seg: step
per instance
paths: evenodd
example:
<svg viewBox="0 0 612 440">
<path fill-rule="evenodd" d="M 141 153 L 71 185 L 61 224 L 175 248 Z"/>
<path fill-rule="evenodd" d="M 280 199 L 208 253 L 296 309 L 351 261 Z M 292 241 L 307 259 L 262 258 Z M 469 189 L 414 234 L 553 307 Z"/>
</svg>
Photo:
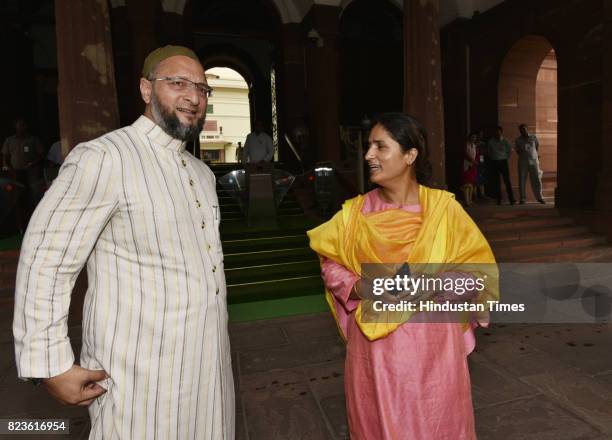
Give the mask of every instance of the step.
<svg viewBox="0 0 612 440">
<path fill-rule="evenodd" d="M 277 216 L 279 219 L 282 218 L 288 218 L 286 219 L 303 217 L 304 213 L 301 209 L 300 212 L 292 213 L 286 213 L 288 214 L 282 213 L 278 213 Z"/>
<path fill-rule="evenodd" d="M 222 242 L 238 240 L 247 240 L 265 238 L 273 239 L 274 238 L 299 235 L 305 235 L 305 228 L 286 228 L 282 229 L 276 228 L 269 228 L 247 229 L 234 232 L 232 231 L 224 230 L 222 223 L 221 225 L 221 236 Z M 309 229 L 316 226 L 312 225 Z"/>
<path fill-rule="evenodd" d="M 480 225 L 491 223 L 497 223 L 498 220 L 507 220 L 521 218 L 542 218 L 559 217 L 559 213 L 557 209 L 552 206 L 548 207 L 533 203 L 528 206 L 520 205 L 516 205 L 512 207 L 504 207 L 504 209 L 500 209 L 495 205 L 491 205 L 489 209 L 474 210 L 470 214 L 478 223 Z"/>
<path fill-rule="evenodd" d="M 226 240 L 222 242 L 224 253 L 229 254 L 247 252 L 251 252 L 259 250 L 267 250 L 293 248 L 303 247 L 307 247 L 309 241 L 307 235 L 303 233 L 299 234 L 272 237 L 252 238 L 232 240 Z"/>
<path fill-rule="evenodd" d="M 264 264 L 271 264 L 285 262 L 305 261 L 308 260 L 314 261 L 318 260 L 317 255 L 311 249 L 302 247 L 300 248 L 280 249 L 260 251 L 229 254 L 224 254 L 224 265 L 226 269 L 245 267 Z"/>
<path fill-rule="evenodd" d="M 564 225 L 562 226 L 556 226 L 538 229 L 533 229 L 519 230 L 519 229 L 503 231 L 494 231 L 487 234 L 487 239 L 491 245 L 499 243 L 521 241 L 548 238 L 547 239 L 568 237 L 586 233 L 588 233 L 588 229 L 586 226 L 568 225 Z"/>
<path fill-rule="evenodd" d="M 612 246 L 606 245 L 591 246 L 580 248 L 557 249 L 550 251 L 540 253 L 536 255 L 532 254 L 519 255 L 508 259 L 503 259 L 500 261 L 515 262 L 572 262 L 576 263 L 583 262 L 612 262 Z"/>
<path fill-rule="evenodd" d="M 0 308 L 5 309 L 12 309 L 14 306 L 14 289 L 0 289 Z"/>
<path fill-rule="evenodd" d="M 239 205 L 238 204 L 234 204 L 228 205 L 230 204 L 226 205 L 222 205 L 220 206 L 221 214 L 237 213 L 241 213 L 242 212 Z"/>
<path fill-rule="evenodd" d="M 15 259 L 8 259 L 0 258 L 0 274 L 5 273 L 15 273 L 17 269 L 18 261 Z"/>
<path fill-rule="evenodd" d="M 243 221 L 246 219 L 245 215 L 241 212 L 232 212 L 228 213 L 222 213 L 221 221 L 232 220 L 238 220 Z"/>
<path fill-rule="evenodd" d="M 0 273 L 0 289 L 14 289 L 15 287 L 16 277 L 16 273 L 14 272 L 8 272 L 4 273 Z"/>
<path fill-rule="evenodd" d="M 283 200 L 279 206 L 279 208 L 293 208 L 300 207 L 299 202 L 298 204 L 297 200 L 289 200 L 283 199 Z"/>
<path fill-rule="evenodd" d="M 593 246 L 602 245 L 607 241 L 605 237 L 587 233 L 569 237 L 560 237 L 556 239 L 551 239 L 547 238 L 535 240 L 524 241 L 502 242 L 493 246 L 494 255 L 499 259 L 515 256 L 519 258 L 529 255 L 534 256 L 556 250 L 564 250 L 574 248 L 581 248 Z"/>
<path fill-rule="evenodd" d="M 519 217 L 512 219 L 487 222 L 482 221 L 478 222 L 480 228 L 485 234 L 495 231 L 513 230 L 515 229 L 524 230 L 527 228 L 541 228 L 557 226 L 570 225 L 574 223 L 571 218 L 559 217 Z"/>
<path fill-rule="evenodd" d="M 228 303 L 232 304 L 256 301 L 311 295 L 323 294 L 324 290 L 323 283 L 320 275 L 314 275 L 312 276 L 307 276 L 265 281 L 247 283 L 231 284 L 227 286 L 228 294 Z"/>
<path fill-rule="evenodd" d="M 303 215 L 303 210 L 299 207 L 281 207 L 277 209 L 277 214 L 280 215 Z"/>
<path fill-rule="evenodd" d="M 236 200 L 228 198 L 225 199 L 220 197 L 218 201 L 219 201 L 219 205 L 222 209 L 225 207 L 229 207 L 240 206 Z"/>
<path fill-rule="evenodd" d="M 18 260 L 20 252 L 20 250 L 18 249 L 11 249 L 13 250 L 8 250 L 0 251 L 0 259 L 3 259 Z"/>
<path fill-rule="evenodd" d="M 221 211 L 222 219 L 233 218 L 237 218 L 234 216 L 229 218 L 228 215 L 240 214 L 242 218 L 244 215 L 241 208 L 236 203 L 231 205 L 221 205 Z M 277 210 L 277 215 L 294 215 L 303 214 L 303 210 L 298 206 L 281 206 Z"/>
<path fill-rule="evenodd" d="M 280 263 L 225 269 L 226 281 L 229 284 L 237 284 L 251 282 L 264 281 L 307 276 L 320 276 L 320 266 L 318 260 L 306 260 L 304 261 L 284 262 Z"/>
</svg>

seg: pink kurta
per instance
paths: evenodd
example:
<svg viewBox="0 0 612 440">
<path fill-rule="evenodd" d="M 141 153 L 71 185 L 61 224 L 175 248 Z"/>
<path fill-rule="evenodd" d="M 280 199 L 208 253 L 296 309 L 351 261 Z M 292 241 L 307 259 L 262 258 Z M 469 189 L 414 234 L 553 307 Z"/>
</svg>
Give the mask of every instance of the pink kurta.
<svg viewBox="0 0 612 440">
<path fill-rule="evenodd" d="M 347 339 L 347 355 L 345 365 L 345 388 L 350 435 L 352 440 L 467 440 L 476 439 L 467 356 L 474 348 L 473 330 L 463 332 L 460 324 L 442 323 L 405 323 L 387 337 L 373 341 L 367 339 L 356 324 L 354 316 L 358 301 L 347 299 L 358 276 L 333 260 L 323 259 L 322 274 L 326 286 L 333 295 L 339 325 Z M 362 210 L 363 214 L 399 207 L 382 201 L 376 190 L 367 194 Z M 420 212 L 420 206 L 401 206 L 405 211 Z"/>
</svg>

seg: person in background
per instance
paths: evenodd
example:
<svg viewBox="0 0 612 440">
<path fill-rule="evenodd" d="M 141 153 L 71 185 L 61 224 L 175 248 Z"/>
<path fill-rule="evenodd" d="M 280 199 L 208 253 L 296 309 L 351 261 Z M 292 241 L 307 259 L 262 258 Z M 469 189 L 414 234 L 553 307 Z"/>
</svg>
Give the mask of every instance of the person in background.
<svg viewBox="0 0 612 440">
<path fill-rule="evenodd" d="M 467 137 L 464 149 L 463 166 L 463 181 L 462 190 L 463 192 L 465 205 L 468 207 L 472 205 L 475 191 L 478 174 L 478 166 L 479 162 L 478 157 L 477 136 L 474 132 Z"/>
<path fill-rule="evenodd" d="M 512 148 L 508 140 L 503 135 L 503 128 L 498 125 L 495 136 L 490 139 L 487 144 L 487 150 L 491 165 L 492 171 L 494 175 L 494 192 L 499 206 L 502 200 L 501 192 L 500 177 L 503 179 L 509 202 L 513 206 L 516 202 L 514 196 L 509 174 L 509 170 L 508 161 L 510 157 Z"/>
<path fill-rule="evenodd" d="M 476 191 L 476 197 L 481 200 L 487 200 L 485 186 L 487 179 L 487 171 L 488 161 L 486 143 L 484 136 L 484 132 L 480 130 L 477 135 L 477 156 L 478 164 L 477 168 Z"/>
<path fill-rule="evenodd" d="M 235 152 L 235 156 L 236 162 L 241 163 L 243 162 L 243 151 L 244 149 L 242 145 L 242 142 L 238 142 L 238 145 Z"/>
<path fill-rule="evenodd" d="M 43 179 L 42 175 L 43 155 L 43 148 L 39 139 L 30 133 L 26 120 L 18 117 L 15 121 L 15 134 L 5 139 L 2 149 L 2 170 L 7 171 L 13 171 L 15 175 L 15 180 L 23 186 L 23 192 L 18 202 L 17 217 L 20 230 L 24 231 L 31 215 L 42 193 Z"/>
<path fill-rule="evenodd" d="M 51 145 L 47 154 L 46 159 L 47 164 L 45 168 L 45 178 L 48 185 L 56 178 L 58 173 L 59 169 L 63 162 L 63 157 L 61 149 L 61 141 L 58 140 Z"/>
<path fill-rule="evenodd" d="M 248 134 L 245 143 L 243 153 L 243 159 L 245 163 L 251 163 L 253 164 L 261 162 L 269 162 L 273 159 L 274 151 L 273 139 L 264 131 L 264 125 L 262 121 L 258 120 L 255 125 L 254 131 L 252 133 Z"/>
<path fill-rule="evenodd" d="M 520 136 L 515 139 L 515 146 L 518 156 L 518 172 L 519 184 L 520 204 L 526 203 L 526 190 L 525 185 L 527 177 L 529 176 L 532 191 L 537 201 L 542 204 L 546 203 L 543 198 L 542 194 L 541 173 L 539 162 L 539 142 L 537 137 L 529 133 L 525 123 L 519 125 Z"/>
</svg>

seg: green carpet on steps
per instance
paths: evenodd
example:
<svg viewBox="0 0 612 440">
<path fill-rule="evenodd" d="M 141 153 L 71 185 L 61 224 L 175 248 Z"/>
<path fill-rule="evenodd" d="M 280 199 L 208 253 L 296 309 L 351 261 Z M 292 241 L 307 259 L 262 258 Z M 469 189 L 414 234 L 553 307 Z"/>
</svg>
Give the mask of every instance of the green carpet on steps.
<svg viewBox="0 0 612 440">
<path fill-rule="evenodd" d="M 317 226 L 322 222 L 291 211 L 288 216 L 283 214 L 292 203 L 299 207 L 298 202 L 291 200 L 290 193 L 279 209 L 276 225 L 249 227 L 245 218 L 240 215 L 222 215 L 220 229 L 224 249 L 226 274 L 228 281 L 228 310 L 230 322 L 248 321 L 325 312 L 329 310 L 323 294 L 317 257 L 309 248 L 305 231 Z M 238 207 L 230 202 L 224 209 L 233 213 Z M 308 278 L 317 275 L 318 283 L 309 282 Z M 295 277 L 305 280 L 288 282 Z M 221 204 L 229 203 L 225 197 Z M 266 283 L 266 279 L 279 282 Z M 277 270 L 276 263 L 280 263 Z"/>
<path fill-rule="evenodd" d="M 233 304 L 228 305 L 229 322 L 238 322 L 258 320 L 298 315 L 319 313 L 330 311 L 323 294 L 315 295 L 292 297 L 273 300 Z"/>
<path fill-rule="evenodd" d="M 0 239 L 0 251 L 11 250 L 19 249 L 20 248 L 23 237 L 24 236 L 18 235 L 16 236 L 10 237 L 2 239 Z"/>
</svg>

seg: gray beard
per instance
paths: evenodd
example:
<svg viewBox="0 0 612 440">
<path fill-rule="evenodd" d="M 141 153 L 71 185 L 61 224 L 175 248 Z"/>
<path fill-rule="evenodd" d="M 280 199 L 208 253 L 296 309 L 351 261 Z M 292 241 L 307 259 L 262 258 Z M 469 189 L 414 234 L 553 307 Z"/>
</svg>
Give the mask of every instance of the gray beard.
<svg viewBox="0 0 612 440">
<path fill-rule="evenodd" d="M 170 111 L 160 103 L 154 91 L 152 91 L 151 100 L 151 111 L 154 118 L 157 123 L 167 134 L 176 139 L 184 141 L 189 141 L 198 139 L 199 135 L 202 130 L 206 116 L 205 114 L 192 125 L 186 125 L 182 123 L 174 113 Z"/>
</svg>

